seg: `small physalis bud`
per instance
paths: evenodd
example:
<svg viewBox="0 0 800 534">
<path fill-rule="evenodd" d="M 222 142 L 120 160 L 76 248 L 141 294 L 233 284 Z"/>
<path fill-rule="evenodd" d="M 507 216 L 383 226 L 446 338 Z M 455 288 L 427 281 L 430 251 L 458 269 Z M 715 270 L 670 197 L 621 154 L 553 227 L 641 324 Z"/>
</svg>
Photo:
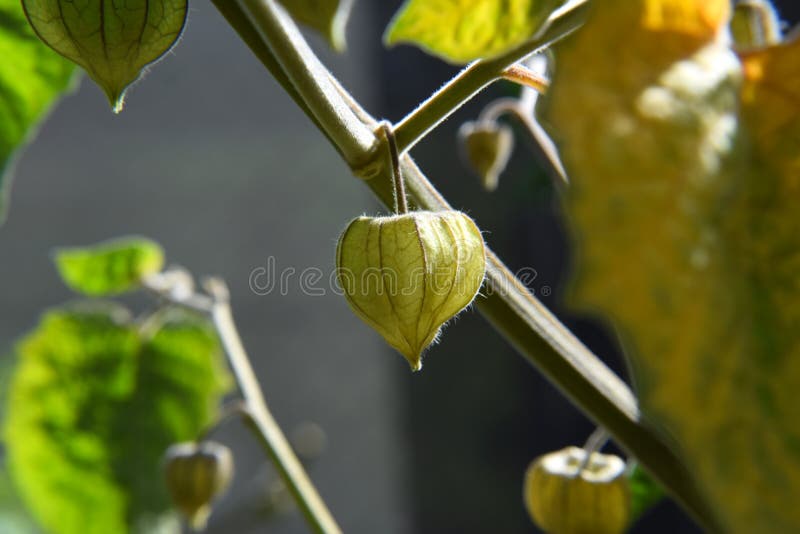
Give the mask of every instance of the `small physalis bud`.
<svg viewBox="0 0 800 534">
<path fill-rule="evenodd" d="M 172 445 L 165 453 L 164 466 L 166 484 L 175 507 L 184 515 L 192 529 L 197 530 L 204 528 L 210 515 L 213 500 L 226 490 L 233 476 L 233 458 L 229 448 L 216 442 L 205 441 L 200 443 L 189 442 Z"/>
<path fill-rule="evenodd" d="M 535 523 L 548 534 L 622 534 L 629 525 L 631 502 L 628 481 L 625 475 L 626 462 L 617 456 L 594 453 L 586 460 L 586 451 L 576 447 L 568 447 L 562 450 L 550 453 L 534 460 L 527 470 L 524 488 L 524 501 L 530 515 Z"/>
<path fill-rule="evenodd" d="M 406 214 L 386 217 L 360 217 L 352 221 L 339 239 L 337 254 L 338 279 L 349 304 L 357 316 L 380 333 L 388 343 L 406 357 L 413 371 L 421 369 L 421 354 L 436 338 L 442 325 L 471 303 L 483 283 L 486 262 L 484 242 L 481 233 L 469 217 L 458 211 L 427 212 L 417 211 Z"/>
<path fill-rule="evenodd" d="M 463 124 L 459 131 L 459 139 L 462 144 L 462 151 L 468 165 L 479 177 L 484 188 L 488 191 L 493 191 L 497 188 L 500 174 L 505 168 L 510 158 L 514 144 L 513 133 L 509 127 L 495 122 L 468 122 Z"/>
<path fill-rule="evenodd" d="M 137 79 L 144 68 L 170 50 L 178 39 L 183 29 L 187 14 L 188 0 L 147 0 L 125 1 L 91 0 L 22 0 L 22 6 L 31 25 L 41 40 L 60 54 L 84 68 L 89 76 L 104 90 L 115 112 L 119 112 L 123 106 L 125 89 Z"/>
</svg>

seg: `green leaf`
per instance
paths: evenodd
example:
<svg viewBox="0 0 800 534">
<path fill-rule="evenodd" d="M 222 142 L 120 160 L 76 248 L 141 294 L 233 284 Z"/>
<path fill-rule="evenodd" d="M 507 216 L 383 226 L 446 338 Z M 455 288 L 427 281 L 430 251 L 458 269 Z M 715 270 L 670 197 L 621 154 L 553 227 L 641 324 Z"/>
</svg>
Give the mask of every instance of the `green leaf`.
<svg viewBox="0 0 800 534">
<path fill-rule="evenodd" d="M 181 315 L 169 318 L 152 338 L 143 337 L 125 309 L 96 304 L 47 312 L 40 325 L 17 346 L 19 361 L 12 380 L 4 431 L 12 476 L 25 502 L 45 530 L 57 534 L 123 534 L 167 511 L 169 505 L 160 470 L 160 457 L 170 444 L 196 438 L 201 430 L 213 420 L 220 397 L 229 383 L 220 363 L 220 352 L 215 335 L 207 324 Z"/>
<path fill-rule="evenodd" d="M 354 0 L 281 0 L 288 12 L 299 22 L 319 32 L 326 38 L 333 49 L 339 51 L 346 50 L 346 26 Z"/>
<path fill-rule="evenodd" d="M 679 451 L 726 533 L 800 532 L 800 404 L 796 398 L 800 387 L 800 218 L 796 215 L 800 188 L 800 41 L 772 48 L 745 58 L 744 67 L 725 39 L 730 6 L 729 0 L 610 0 L 593 11 L 585 26 L 556 50 L 558 68 L 549 93 L 549 121 L 560 144 L 571 181 L 566 208 L 577 240 L 578 269 L 572 293 L 575 301 L 612 319 L 624 342 L 645 419 L 677 442 Z"/>
<path fill-rule="evenodd" d="M 387 45 L 402 43 L 413 44 L 452 63 L 464 63 L 477 59 L 499 55 L 532 38 L 553 11 L 566 0 L 406 0 L 390 24 L 384 38 Z"/>
<path fill-rule="evenodd" d="M 4 533 L 23 534 L 39 534 L 40 530 L 33 519 L 25 508 L 19 497 L 14 487 L 10 478 L 5 458 L 0 463 L 0 532 Z"/>
<path fill-rule="evenodd" d="M 104 90 L 115 112 L 122 111 L 126 89 L 138 79 L 143 69 L 160 58 L 174 46 L 182 32 L 187 15 L 188 0 L 128 0 L 123 2 L 112 0 L 21 0 L 30 24 L 40 38 L 57 52 L 84 68 L 92 79 Z"/>
<path fill-rule="evenodd" d="M 66 284 L 75 291 L 90 296 L 105 296 L 123 293 L 136 288 L 145 276 L 161 271 L 164 263 L 164 252 L 158 244 L 148 239 L 134 237 L 118 239 L 83 248 L 63 248 L 55 251 L 54 260 L 60 275 Z"/>
<path fill-rule="evenodd" d="M 631 500 L 631 524 L 639 518 L 647 511 L 657 504 L 665 497 L 665 493 L 661 486 L 651 477 L 637 464 L 634 467 L 629 476 L 629 485 Z"/>
<path fill-rule="evenodd" d="M 5 196 L 9 188 L 14 157 L 26 142 L 31 140 L 40 121 L 46 116 L 56 99 L 71 86 L 74 68 L 71 64 L 52 52 L 38 40 L 26 21 L 18 0 L 0 0 L 0 78 L 0 223 L 5 215 Z"/>
</svg>

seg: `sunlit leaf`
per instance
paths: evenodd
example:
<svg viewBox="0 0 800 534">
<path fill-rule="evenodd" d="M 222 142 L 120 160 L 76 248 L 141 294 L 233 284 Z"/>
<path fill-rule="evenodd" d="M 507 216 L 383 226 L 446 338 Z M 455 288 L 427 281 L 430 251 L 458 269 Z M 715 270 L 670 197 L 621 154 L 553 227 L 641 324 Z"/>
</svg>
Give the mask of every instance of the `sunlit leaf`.
<svg viewBox="0 0 800 534">
<path fill-rule="evenodd" d="M 19 534 L 40 534 L 40 530 L 20 499 L 18 493 L 11 480 L 8 470 L 6 453 L 4 444 L 0 444 L 0 533 Z M 5 407 L 8 390 L 8 384 L 13 366 L 12 358 L 5 355 L 0 361 L 0 422 L 4 417 L 3 411 Z"/>
<path fill-rule="evenodd" d="M 40 530 L 28 513 L 21 502 L 13 486 L 9 476 L 5 460 L 0 461 L 0 532 L 12 534 L 39 534 Z"/>
<path fill-rule="evenodd" d="M 120 112 L 124 104 L 125 90 L 138 78 L 145 67 L 157 60 L 173 46 L 182 32 L 187 14 L 188 0 L 127 0 L 123 2 L 108 0 L 22 0 L 28 20 L 40 38 L 60 54 L 83 67 L 92 79 L 104 90 L 115 112 Z"/>
<path fill-rule="evenodd" d="M 464 63 L 477 59 L 498 55 L 532 38 L 547 18 L 564 0 L 406 0 L 390 24 L 385 36 L 386 45 L 406 43 L 415 45 L 450 62 Z"/>
<path fill-rule="evenodd" d="M 0 0 L 0 78 L 0 223 L 5 217 L 5 197 L 8 191 L 15 153 L 32 138 L 38 124 L 45 116 L 57 98 L 70 87 L 74 69 L 70 63 L 51 51 L 37 39 L 27 23 L 18 0 Z"/>
<path fill-rule="evenodd" d="M 288 11 L 297 21 L 317 31 L 324 36 L 335 50 L 340 51 L 346 49 L 346 38 L 345 29 L 354 0 L 281 0 Z"/>
<path fill-rule="evenodd" d="M 800 532 L 800 405 L 795 397 L 800 387 L 800 223 L 796 213 L 800 188 L 800 73 L 797 44 L 771 49 L 745 58 L 745 87 L 740 86 L 743 68 L 727 41 L 728 0 L 609 0 L 596 6 L 587 25 L 557 49 L 557 71 L 551 90 L 548 115 L 572 180 L 566 204 L 578 246 L 577 273 L 572 293 L 575 302 L 610 316 L 622 336 L 646 419 L 679 442 L 679 450 L 727 533 Z"/>
<path fill-rule="evenodd" d="M 54 260 L 60 275 L 67 285 L 77 292 L 92 296 L 106 296 L 122 293 L 136 288 L 144 276 L 161 271 L 164 263 L 164 254 L 162 248 L 155 242 L 141 238 L 123 238 L 83 248 L 64 248 L 56 250 Z"/>
<path fill-rule="evenodd" d="M 4 429 L 12 476 L 25 502 L 46 531 L 57 534 L 122 534 L 168 510 L 168 502 L 160 471 L 160 456 L 171 443 L 193 439 L 211 421 L 220 396 L 228 382 L 220 367 L 219 348 L 212 330 L 204 323 L 181 316 L 170 319 L 151 337 L 145 337 L 123 309 L 107 305 L 48 311 L 38 328 L 17 345 L 19 361 L 11 386 Z"/>
</svg>

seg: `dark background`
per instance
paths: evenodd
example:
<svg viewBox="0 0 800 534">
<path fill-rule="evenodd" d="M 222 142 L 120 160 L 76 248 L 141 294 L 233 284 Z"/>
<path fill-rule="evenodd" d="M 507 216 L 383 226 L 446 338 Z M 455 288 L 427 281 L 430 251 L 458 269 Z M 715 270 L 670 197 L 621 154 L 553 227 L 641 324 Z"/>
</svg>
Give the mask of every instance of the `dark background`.
<svg viewBox="0 0 800 534">
<path fill-rule="evenodd" d="M 346 533 L 536 533 L 521 504 L 521 484 L 525 467 L 537 455 L 584 441 L 594 427 L 473 311 L 461 315 L 427 356 L 423 373 L 410 374 L 405 361 L 349 312 L 342 297 L 304 295 L 296 277 L 304 268 L 317 267 L 330 274 L 336 237 L 352 216 L 381 212 L 365 188 L 354 179 L 332 149 L 206 2 L 194 2 L 187 31 L 179 46 L 130 92 L 127 108 L 119 117 L 111 114 L 100 91 L 87 81 L 58 107 L 18 166 L 8 222 L 0 231 L 0 351 L 5 354 L 19 335 L 34 326 L 42 309 L 71 299 L 51 268 L 48 252 L 55 246 L 86 244 L 121 235 L 142 234 L 162 242 L 170 260 L 201 274 L 220 274 L 230 283 L 237 320 L 273 412 L 287 431 L 308 420 L 319 423 L 328 435 L 326 452 L 309 466 L 310 473 Z M 475 118 L 485 103 L 514 89 L 499 83 L 470 103 L 413 150 L 419 164 L 454 205 L 468 212 L 487 233 L 487 242 L 512 268 L 533 267 L 538 273 L 530 288 L 540 294 L 549 287 L 554 293 L 542 299 L 600 356 L 622 375 L 625 371 L 611 333 L 599 323 L 563 310 L 558 299 L 569 270 L 570 258 L 556 193 L 519 136 L 515 155 L 496 193 L 486 194 L 458 160 L 455 133 L 461 122 Z M 408 46 L 386 51 L 380 45 L 381 32 L 400 2 L 359 1 L 349 28 L 350 52 L 334 58 L 317 38 L 312 41 L 335 72 L 373 114 L 397 121 L 457 71 L 453 68 Z M 306 531 L 297 513 L 271 510 L 269 495 L 274 476 L 251 436 L 236 424 L 227 425 L 218 438 L 234 446 L 238 470 L 235 487 L 211 521 L 211 533 L 263 532 L 290 533 Z M 274 257 L 278 269 L 297 269 L 285 294 L 256 295 L 249 286 L 250 273 Z M 640 521 L 636 532 L 697 532 L 676 506 L 666 502 Z M 785 18 L 797 21 L 799 6 L 786 0 Z"/>
</svg>

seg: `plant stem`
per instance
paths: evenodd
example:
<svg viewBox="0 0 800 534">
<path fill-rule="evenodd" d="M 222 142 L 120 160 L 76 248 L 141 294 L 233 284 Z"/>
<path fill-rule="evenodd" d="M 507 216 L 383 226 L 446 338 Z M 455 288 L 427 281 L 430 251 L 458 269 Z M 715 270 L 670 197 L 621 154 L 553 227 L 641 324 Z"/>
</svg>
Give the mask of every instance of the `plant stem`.
<svg viewBox="0 0 800 534">
<path fill-rule="evenodd" d="M 398 147 L 401 153 L 407 151 L 439 124 L 489 84 L 502 77 L 504 70 L 514 63 L 536 51 L 543 48 L 564 37 L 582 25 L 588 11 L 588 0 L 570 3 L 565 10 L 561 10 L 553 14 L 539 36 L 495 58 L 473 62 L 460 73 L 398 123 L 395 128 Z"/>
<path fill-rule="evenodd" d="M 568 177 L 555 145 L 535 118 L 533 108 L 526 109 L 525 102 L 521 99 L 507 97 L 495 100 L 486 106 L 478 118 L 479 122 L 496 122 L 503 114 L 509 114 L 517 119 L 530 134 L 531 146 L 535 154 L 539 155 L 540 161 L 547 167 L 547 171 L 558 185 L 568 184 Z M 533 92 L 533 90 L 525 86 L 524 90 Z"/>
<path fill-rule="evenodd" d="M 234 322 L 228 296 L 227 288 L 221 280 L 211 278 L 206 285 L 210 295 L 194 294 L 180 297 L 171 292 L 164 275 L 156 275 L 144 281 L 144 287 L 172 305 L 179 306 L 203 315 L 209 318 L 216 330 L 244 403 L 243 413 L 248 423 L 262 444 L 305 518 L 314 532 L 322 534 L 341 534 L 341 530 L 309 478 L 282 431 L 269 410 Z"/>
<path fill-rule="evenodd" d="M 288 77 L 257 30 L 253 25 L 244 10 L 238 2 L 229 0 L 212 0 L 213 4 L 237 33 L 241 39 L 267 68 L 274 78 L 314 124 L 328 139 L 333 147 L 345 158 L 338 145 L 327 133 L 319 121 L 294 87 L 293 83 Z"/>
<path fill-rule="evenodd" d="M 408 213 L 408 204 L 402 172 L 399 159 L 399 153 L 392 125 L 389 121 L 381 121 L 378 126 L 386 140 L 390 155 L 390 161 L 391 173 L 393 184 L 394 210 L 396 214 L 400 215 Z"/>
<path fill-rule="evenodd" d="M 253 26 L 259 33 L 282 69 L 322 130 L 332 139 L 350 166 L 361 166 L 377 147 L 374 133 L 357 118 L 330 80 L 329 72 L 314 54 L 291 18 L 274 0 L 238 0 Z"/>
<path fill-rule="evenodd" d="M 520 354 L 541 371 L 571 400 L 600 425 L 604 426 L 630 455 L 638 459 L 675 499 L 710 532 L 720 532 L 714 513 L 700 493 L 692 477 L 675 453 L 675 445 L 641 421 L 637 405 L 630 389 L 558 321 L 515 277 L 491 251 L 487 249 L 487 287 L 491 288 L 490 295 L 477 301 L 477 307 L 498 332 L 514 346 Z M 439 97 L 433 108 L 427 108 L 423 115 L 407 123 L 406 135 L 415 142 L 422 133 L 412 134 L 412 129 L 426 132 L 454 111 L 462 103 L 455 98 L 458 93 L 467 99 L 485 84 L 478 79 L 479 70 L 458 77 L 447 85 L 449 109 Z M 303 101 L 301 106 L 315 123 L 319 123 L 290 78 L 283 70 L 287 65 L 277 63 L 267 42 L 253 38 L 252 28 L 228 9 L 226 0 L 213 0 L 239 33 L 250 37 L 245 41 L 265 66 L 295 99 Z M 451 208 L 407 154 L 400 158 L 409 202 L 422 209 L 443 210 Z M 571 8 L 552 18 L 544 36 L 518 53 L 524 55 L 544 43 L 564 36 L 576 28 L 585 11 L 585 0 L 579 0 L 566 5 Z M 316 75 L 325 76 L 351 111 L 369 130 L 375 130 L 378 123 L 325 72 Z M 393 204 L 392 180 L 372 179 L 365 182 L 388 207 Z M 488 83 L 501 70 L 520 58 L 515 57 L 481 75 Z M 303 38 L 293 25 L 288 30 L 297 41 Z M 362 177 L 361 168 L 350 165 L 353 171 Z M 290 68 L 305 69 L 303 65 L 291 65 Z M 336 145 L 337 136 L 327 135 Z"/>
</svg>

